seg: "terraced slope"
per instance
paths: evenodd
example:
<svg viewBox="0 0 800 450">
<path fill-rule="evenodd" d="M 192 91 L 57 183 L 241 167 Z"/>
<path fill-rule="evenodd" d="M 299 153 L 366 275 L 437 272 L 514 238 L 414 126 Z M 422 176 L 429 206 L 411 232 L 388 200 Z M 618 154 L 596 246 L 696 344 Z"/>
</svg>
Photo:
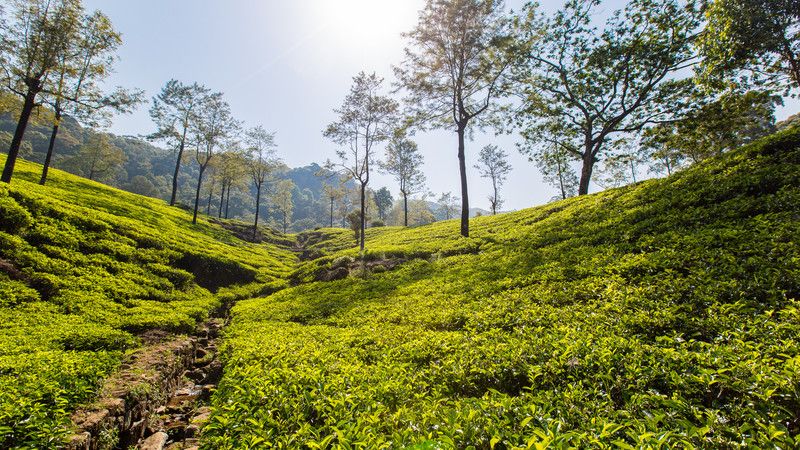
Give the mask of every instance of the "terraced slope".
<svg viewBox="0 0 800 450">
<path fill-rule="evenodd" d="M 41 166 L 19 161 L 12 185 L 0 185 L 0 447 L 57 448 L 70 431 L 70 411 L 95 397 L 103 380 L 117 368 L 126 351 L 141 346 L 143 336 L 191 332 L 197 324 L 225 303 L 238 298 L 251 297 L 283 287 L 297 257 L 288 249 L 277 245 L 245 243 L 218 225 L 203 223 L 191 225 L 191 214 L 158 201 L 101 185 L 58 171 L 52 172 L 46 188 L 36 184 Z"/>
<path fill-rule="evenodd" d="M 365 273 L 351 258 L 357 255 L 350 233 L 324 230 L 299 238 L 324 256 L 303 263 L 292 278 L 296 286 L 265 297 L 238 303 L 227 334 L 225 375 L 213 400 L 214 413 L 203 435 L 208 448 L 518 448 L 796 447 L 800 424 L 800 129 L 795 128 L 696 166 L 675 176 L 504 215 L 474 219 L 472 239 L 457 238 L 457 223 L 451 221 L 413 229 L 374 229 L 367 235 L 371 273 Z M 348 278 L 314 283 L 344 273 Z"/>
</svg>

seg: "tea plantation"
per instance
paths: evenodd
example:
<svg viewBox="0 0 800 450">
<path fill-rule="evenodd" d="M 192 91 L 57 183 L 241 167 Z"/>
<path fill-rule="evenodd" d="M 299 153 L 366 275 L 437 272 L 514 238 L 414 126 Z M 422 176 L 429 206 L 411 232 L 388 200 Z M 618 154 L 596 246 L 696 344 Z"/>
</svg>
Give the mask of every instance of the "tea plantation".
<svg viewBox="0 0 800 450">
<path fill-rule="evenodd" d="M 213 399 L 213 415 L 203 434 L 207 448 L 568 448 L 793 448 L 800 444 L 800 132 L 795 128 L 697 165 L 673 176 L 499 216 L 473 219 L 471 239 L 458 238 L 458 222 L 450 221 L 413 229 L 373 229 L 368 233 L 366 263 L 359 263 L 351 232 L 324 230 L 298 237 L 321 257 L 301 263 L 290 278 L 294 286 L 267 297 L 238 302 L 226 335 L 224 377 Z M 62 295 L 47 301 L 25 300 L 24 307 L 58 315 L 72 303 Z M 114 352 L 90 354 L 97 373 L 112 365 Z M 351 275 L 334 281 L 315 281 L 342 267 Z M 71 362 L 87 353 L 51 350 Z M 29 346 L 65 346 L 38 339 Z M 89 322 L 89 311 L 76 316 Z"/>
<path fill-rule="evenodd" d="M 126 352 L 143 344 L 141 336 L 152 330 L 174 333 L 190 333 L 197 323 L 231 300 L 255 296 L 282 288 L 296 259 L 293 253 L 276 245 L 252 244 L 241 241 L 219 227 L 206 224 L 191 225 L 191 214 L 160 201 L 131 194 L 55 170 L 45 187 L 36 184 L 42 166 L 19 161 L 12 185 L 0 185 L 0 448 L 58 448 L 69 431 L 71 410 L 95 397 L 103 379 L 117 367 Z"/>
</svg>

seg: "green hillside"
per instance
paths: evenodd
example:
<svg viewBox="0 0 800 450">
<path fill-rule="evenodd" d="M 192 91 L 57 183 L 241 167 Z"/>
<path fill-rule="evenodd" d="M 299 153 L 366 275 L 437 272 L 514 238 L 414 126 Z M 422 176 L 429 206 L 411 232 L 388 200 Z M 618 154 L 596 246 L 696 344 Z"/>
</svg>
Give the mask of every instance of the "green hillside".
<svg viewBox="0 0 800 450">
<path fill-rule="evenodd" d="M 291 277 L 293 288 L 236 304 L 227 334 L 224 377 L 213 400 L 214 414 L 203 435 L 208 448 L 511 448 L 726 448 L 730 447 L 785 448 L 800 446 L 800 303 L 800 129 L 794 128 L 695 166 L 674 176 L 494 217 L 474 218 L 471 239 L 458 238 L 458 222 L 450 221 L 413 229 L 369 229 L 367 264 L 352 262 L 356 254 L 352 232 L 325 230 L 299 235 L 308 257 Z"/>
<path fill-rule="evenodd" d="M 12 184 L 0 186 L 0 379 L 0 447 L 51 448 L 68 434 L 69 411 L 94 397 L 103 379 L 117 367 L 126 351 L 141 346 L 141 336 L 152 329 L 185 334 L 225 303 L 282 288 L 296 258 L 291 251 L 269 244 L 257 245 L 241 241 L 220 227 L 201 221 L 195 226 L 191 225 L 191 214 L 157 200 L 131 194 L 55 170 L 46 187 L 36 184 L 42 166 L 20 161 Z"/>
</svg>

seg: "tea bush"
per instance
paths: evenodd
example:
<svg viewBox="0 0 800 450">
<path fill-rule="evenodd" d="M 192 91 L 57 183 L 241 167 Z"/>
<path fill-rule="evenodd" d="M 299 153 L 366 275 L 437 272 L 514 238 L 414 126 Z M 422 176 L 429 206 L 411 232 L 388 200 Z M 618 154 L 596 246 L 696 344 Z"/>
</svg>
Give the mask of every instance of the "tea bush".
<svg viewBox="0 0 800 450">
<path fill-rule="evenodd" d="M 12 184 L 0 186 L 0 386 L 0 448 L 59 448 L 70 431 L 69 413 L 79 405 L 93 400 L 104 379 L 118 366 L 126 351 L 141 345 L 137 334 L 157 328 L 172 333 L 187 333 L 226 302 L 273 291 L 283 286 L 296 258 L 290 250 L 271 244 L 253 244 L 240 240 L 220 226 L 202 221 L 192 226 L 190 215 L 161 201 L 134 195 L 58 171 L 52 171 L 46 187 L 37 184 L 40 165 L 19 161 Z"/>
<path fill-rule="evenodd" d="M 457 220 L 411 229 L 388 227 L 368 229 L 366 258 L 401 258 L 407 262 L 392 270 L 334 281 L 303 283 L 268 296 L 237 303 L 224 343 L 225 374 L 213 399 L 213 415 L 203 434 L 206 448 L 577 448 L 796 448 L 800 443 L 800 218 L 800 129 L 793 128 L 669 177 L 508 214 L 471 220 L 472 238 L 459 238 Z M 312 282 L 314 273 L 359 255 L 349 231 L 323 230 L 297 238 L 326 256 L 300 264 L 293 278 Z"/>
</svg>

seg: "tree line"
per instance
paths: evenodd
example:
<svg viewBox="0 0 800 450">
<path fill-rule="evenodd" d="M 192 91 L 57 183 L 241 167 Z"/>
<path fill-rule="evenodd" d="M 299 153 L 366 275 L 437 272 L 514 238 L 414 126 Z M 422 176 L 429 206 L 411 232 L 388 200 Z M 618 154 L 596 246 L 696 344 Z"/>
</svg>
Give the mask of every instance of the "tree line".
<svg viewBox="0 0 800 450">
<path fill-rule="evenodd" d="M 439 198 L 449 219 L 455 199 L 460 203 L 460 233 L 468 237 L 470 204 L 467 182 L 467 147 L 473 131 L 518 132 L 523 138 L 517 149 L 537 165 L 546 181 L 558 189 L 557 198 L 588 194 L 592 183 L 610 187 L 637 181 L 643 171 L 665 175 L 773 131 L 775 105 L 800 87 L 798 28 L 800 9 L 797 1 L 712 0 L 698 3 L 675 0 L 633 0 L 601 21 L 600 0 L 567 0 L 556 12 L 548 13 L 531 1 L 519 11 L 508 11 L 501 0 L 427 0 L 415 27 L 403 35 L 407 45 L 389 87 L 374 73 L 360 72 L 323 135 L 339 146 L 335 159 L 327 161 L 327 179 L 342 177 L 359 188 L 350 213 L 337 215 L 356 230 L 362 249 L 372 204 L 383 221 L 391 193 L 369 188 L 374 169 L 392 175 L 402 198 L 403 225 L 409 226 L 409 204 L 431 195 L 424 186 L 423 155 L 413 139 L 416 132 L 438 129 L 455 131 L 461 197 L 448 193 Z M 3 7 L 1 56 L 3 89 L 19 98 L 21 106 L 1 180 L 10 183 L 27 124 L 34 109 L 45 104 L 52 113 L 52 132 L 40 183 L 45 184 L 61 119 L 67 115 L 90 127 L 106 123 L 112 114 L 128 112 L 143 101 L 143 93 L 135 89 L 100 89 L 113 67 L 121 37 L 101 12 L 86 13 L 79 0 L 14 0 Z M 197 170 L 193 211 L 195 222 L 202 197 L 207 197 L 206 212 L 210 214 L 213 195 L 219 195 L 219 216 L 229 210 L 231 192 L 241 187 L 244 176 L 255 191 L 254 235 L 257 231 L 263 188 L 274 184 L 274 202 L 286 229 L 291 221 L 291 186 L 269 178 L 281 164 L 276 155 L 274 134 L 259 126 L 244 131 L 221 94 L 199 84 L 170 80 L 153 100 L 150 112 L 157 129 L 147 137 L 175 151 L 170 204 L 176 204 L 182 165 L 190 153 Z M 503 206 L 500 190 L 511 169 L 506 151 L 490 144 L 479 151 L 477 170 L 492 183 L 489 203 L 494 214 Z M 98 162 L 86 171 L 90 178 L 106 170 L 103 163 L 115 160 L 102 138 L 86 144 L 86 156 Z M 334 211 L 346 207 L 339 178 L 325 187 L 330 227 L 334 225 Z M 210 170 L 216 183 L 203 183 Z"/>
<path fill-rule="evenodd" d="M 456 131 L 461 199 L 461 235 L 469 236 L 469 202 L 465 156 L 470 131 L 487 128 L 502 132 L 519 131 L 524 139 L 518 149 L 536 163 L 546 180 L 559 189 L 560 198 L 588 193 L 599 162 L 603 163 L 599 184 L 613 186 L 637 180 L 638 165 L 649 165 L 652 172 L 669 174 L 683 166 L 727 150 L 773 131 L 775 103 L 800 86 L 799 40 L 800 4 L 796 1 L 714 0 L 700 3 L 671 0 L 631 0 L 602 23 L 597 19 L 601 0 L 567 0 L 559 10 L 549 15 L 533 2 L 527 3 L 520 12 L 506 11 L 502 0 L 428 0 L 415 27 L 406 34 L 405 59 L 394 68 L 394 92 L 402 93 L 403 110 L 388 94 L 377 93 L 382 81 L 374 74 L 358 73 L 342 107 L 336 110 L 340 119 L 325 130 L 325 135 L 349 150 L 337 152 L 346 175 L 360 181 L 363 191 L 368 183 L 370 166 L 376 166 L 374 146 L 387 139 L 385 168 L 396 177 L 403 197 L 419 183 L 422 158 L 406 135 L 416 130 L 443 129 Z M 493 213 L 503 203 L 497 191 L 510 170 L 506 154 L 495 146 L 482 148 L 477 169 L 492 182 L 493 192 L 489 199 Z M 362 195 L 360 233 L 362 250 L 365 221 Z"/>
</svg>

